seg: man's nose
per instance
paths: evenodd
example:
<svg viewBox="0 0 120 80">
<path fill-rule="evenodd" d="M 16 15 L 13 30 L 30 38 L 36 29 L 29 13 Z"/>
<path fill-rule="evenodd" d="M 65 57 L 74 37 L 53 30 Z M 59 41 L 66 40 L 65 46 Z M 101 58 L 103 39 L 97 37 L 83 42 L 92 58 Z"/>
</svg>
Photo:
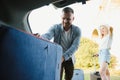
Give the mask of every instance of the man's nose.
<svg viewBox="0 0 120 80">
<path fill-rule="evenodd" d="M 69 21 L 66 19 L 64 19 L 64 22 L 67 23 Z"/>
</svg>

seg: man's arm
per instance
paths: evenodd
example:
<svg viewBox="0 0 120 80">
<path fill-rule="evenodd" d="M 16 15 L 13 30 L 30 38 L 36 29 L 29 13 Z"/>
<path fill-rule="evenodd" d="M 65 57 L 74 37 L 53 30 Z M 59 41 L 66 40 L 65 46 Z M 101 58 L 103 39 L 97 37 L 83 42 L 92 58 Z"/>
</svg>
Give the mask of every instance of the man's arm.
<svg viewBox="0 0 120 80">
<path fill-rule="evenodd" d="M 35 36 L 39 38 L 42 38 L 47 40 L 51 40 L 53 38 L 54 34 L 54 26 L 53 26 L 48 30 L 49 31 L 41 35 L 38 33 L 32 34 Z"/>
<path fill-rule="evenodd" d="M 48 31 L 47 33 L 41 35 L 41 37 L 45 39 L 50 40 L 54 37 L 54 33 L 55 27 L 53 25 Z"/>
</svg>

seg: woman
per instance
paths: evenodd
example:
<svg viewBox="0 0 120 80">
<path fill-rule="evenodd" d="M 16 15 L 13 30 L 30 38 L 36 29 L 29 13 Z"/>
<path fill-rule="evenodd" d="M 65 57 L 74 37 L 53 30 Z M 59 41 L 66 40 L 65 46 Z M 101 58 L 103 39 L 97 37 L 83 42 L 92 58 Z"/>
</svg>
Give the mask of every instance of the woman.
<svg viewBox="0 0 120 80">
<path fill-rule="evenodd" d="M 110 80 L 110 73 L 108 69 L 108 66 L 110 62 L 110 54 L 109 50 L 111 49 L 112 40 L 113 32 L 113 28 L 108 25 L 101 25 L 99 30 L 100 32 L 99 31 L 100 35 L 98 35 L 98 33 L 97 29 L 94 30 L 92 34 L 93 37 L 98 37 L 99 41 L 98 39 L 99 50 L 98 54 L 93 55 L 95 56 L 99 56 L 100 72 L 99 70 L 102 80 Z"/>
</svg>

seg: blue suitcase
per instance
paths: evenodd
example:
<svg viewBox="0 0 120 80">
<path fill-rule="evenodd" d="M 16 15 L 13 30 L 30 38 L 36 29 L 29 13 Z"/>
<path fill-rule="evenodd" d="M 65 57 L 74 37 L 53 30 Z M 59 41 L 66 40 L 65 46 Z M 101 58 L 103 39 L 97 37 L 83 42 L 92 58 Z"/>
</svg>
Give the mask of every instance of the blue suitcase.
<svg viewBox="0 0 120 80">
<path fill-rule="evenodd" d="M 0 80 L 59 80 L 60 78 L 61 59 L 62 57 L 62 47 L 59 45 L 45 40 L 41 39 L 29 34 L 19 30 L 9 27 L 8 27 L 4 25 L 0 25 Z"/>
<path fill-rule="evenodd" d="M 84 71 L 81 69 L 74 69 L 73 77 L 72 80 L 84 80 Z"/>
</svg>

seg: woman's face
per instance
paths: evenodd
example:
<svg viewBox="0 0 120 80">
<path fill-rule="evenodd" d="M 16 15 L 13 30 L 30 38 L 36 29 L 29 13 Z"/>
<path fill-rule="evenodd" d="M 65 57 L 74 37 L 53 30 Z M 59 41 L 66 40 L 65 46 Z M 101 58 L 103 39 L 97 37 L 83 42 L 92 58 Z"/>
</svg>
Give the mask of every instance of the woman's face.
<svg viewBox="0 0 120 80">
<path fill-rule="evenodd" d="M 108 28 L 105 26 L 101 26 L 100 29 L 100 33 L 103 35 L 107 35 L 108 33 Z"/>
</svg>

